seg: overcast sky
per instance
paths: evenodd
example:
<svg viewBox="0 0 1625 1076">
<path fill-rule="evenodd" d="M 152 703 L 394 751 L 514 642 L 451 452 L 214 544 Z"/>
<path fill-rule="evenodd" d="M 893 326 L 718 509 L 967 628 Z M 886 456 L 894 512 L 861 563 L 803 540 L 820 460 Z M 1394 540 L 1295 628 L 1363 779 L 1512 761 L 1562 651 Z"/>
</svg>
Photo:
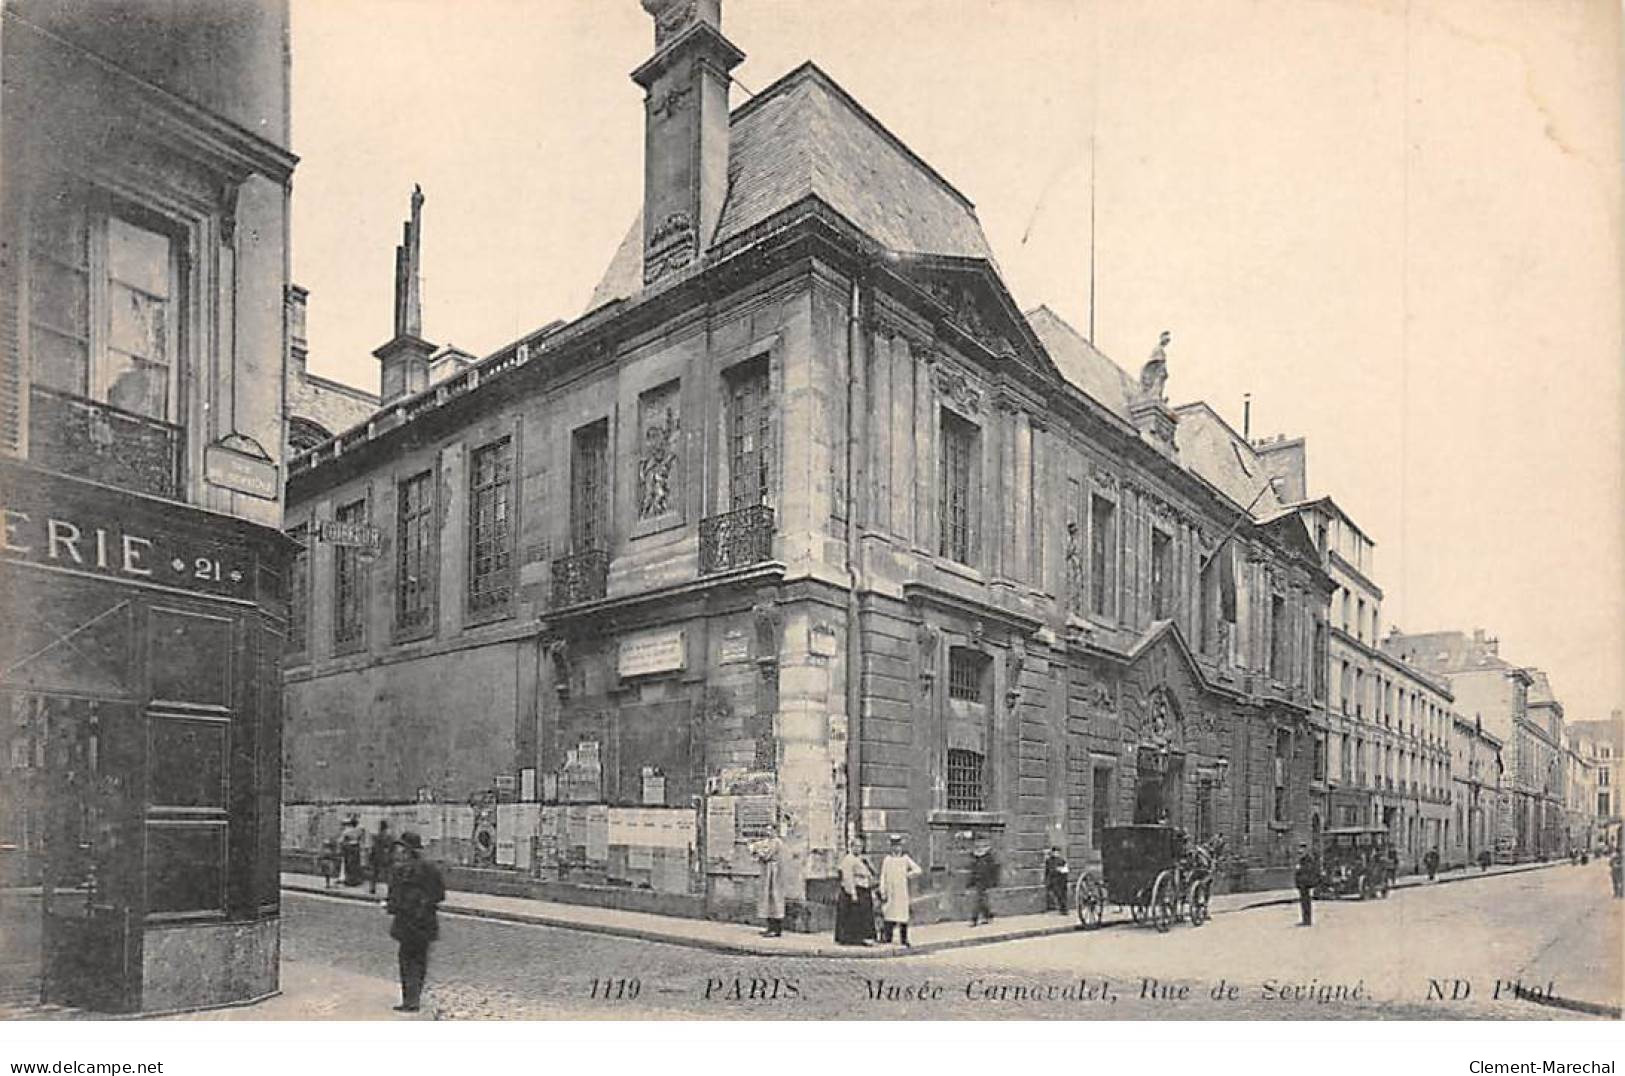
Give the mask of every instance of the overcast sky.
<svg viewBox="0 0 1625 1076">
<path fill-rule="evenodd" d="M 1598 717 L 1625 703 L 1625 492 L 1620 270 L 1620 24 L 1609 0 L 1207 0 L 1086 3 L 1079 0 L 723 0 L 725 31 L 748 55 L 736 72 L 735 104 L 810 57 L 975 203 L 1008 285 L 1023 307 L 1046 303 L 1081 328 L 1088 325 L 1090 132 L 1096 148 L 1096 339 L 1106 352 L 1136 372 L 1163 328 L 1171 329 L 1169 397 L 1207 400 L 1240 428 L 1243 392 L 1253 393 L 1253 436 L 1281 432 L 1308 437 L 1311 493 L 1331 493 L 1375 539 L 1385 621 L 1410 630 L 1486 627 L 1513 661 L 1547 668 L 1571 719 Z M 642 176 L 642 94 L 626 75 L 652 52 L 652 24 L 633 0 L 294 0 L 294 280 L 309 287 L 312 370 L 376 389 L 374 349 L 390 335 L 393 252 L 413 182 L 424 186 L 425 336 L 483 354 L 555 318 L 575 317 L 638 209 Z"/>
</svg>

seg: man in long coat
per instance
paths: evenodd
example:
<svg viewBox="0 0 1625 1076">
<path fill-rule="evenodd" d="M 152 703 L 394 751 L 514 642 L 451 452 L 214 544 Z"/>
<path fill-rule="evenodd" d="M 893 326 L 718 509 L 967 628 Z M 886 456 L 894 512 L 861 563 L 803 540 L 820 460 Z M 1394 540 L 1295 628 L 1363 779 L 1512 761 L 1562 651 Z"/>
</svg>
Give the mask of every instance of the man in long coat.
<svg viewBox="0 0 1625 1076">
<path fill-rule="evenodd" d="M 1314 890 L 1321 882 L 1321 871 L 1319 862 L 1311 852 L 1307 843 L 1301 842 L 1298 847 L 1300 853 L 1294 876 L 1294 884 L 1298 891 L 1301 917 L 1300 926 L 1312 926 L 1312 907 Z"/>
<path fill-rule="evenodd" d="M 922 874 L 922 868 L 906 853 L 903 834 L 893 834 L 890 838 L 890 851 L 883 861 L 880 872 L 879 893 L 881 899 L 883 925 L 882 942 L 891 943 L 896 929 L 903 947 L 910 947 L 908 934 L 911 900 L 909 880 Z"/>
<path fill-rule="evenodd" d="M 415 831 L 403 831 L 399 840 L 399 850 L 390 879 L 385 909 L 393 918 L 390 934 L 399 944 L 399 968 L 402 990 L 402 1001 L 395 1010 L 405 1012 L 418 1012 L 427 968 L 430 943 L 438 937 L 437 906 L 444 900 L 445 892 L 442 877 L 437 868 L 423 858 L 421 838 Z"/>
<path fill-rule="evenodd" d="M 782 936 L 783 920 L 785 915 L 784 842 L 775 834 L 753 844 L 750 849 L 753 855 L 762 865 L 758 894 L 758 915 L 767 922 L 767 927 L 762 934 L 767 937 L 778 937 Z"/>
</svg>

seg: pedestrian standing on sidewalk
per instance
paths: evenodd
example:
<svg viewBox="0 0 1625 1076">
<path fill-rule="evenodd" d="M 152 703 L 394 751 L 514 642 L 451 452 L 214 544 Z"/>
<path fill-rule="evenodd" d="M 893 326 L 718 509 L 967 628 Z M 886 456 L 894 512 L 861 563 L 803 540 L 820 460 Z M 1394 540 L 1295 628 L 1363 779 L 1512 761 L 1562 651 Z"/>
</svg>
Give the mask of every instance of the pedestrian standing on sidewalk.
<svg viewBox="0 0 1625 1076">
<path fill-rule="evenodd" d="M 767 924 L 762 936 L 781 937 L 785 913 L 785 895 L 784 866 L 785 846 L 779 835 L 775 833 L 750 845 L 751 853 L 762 865 L 758 894 L 758 914 Z"/>
<path fill-rule="evenodd" d="M 1046 895 L 1046 908 L 1053 907 L 1063 915 L 1068 913 L 1068 897 L 1069 867 L 1065 858 L 1058 846 L 1052 846 L 1047 853 L 1044 864 Z"/>
<path fill-rule="evenodd" d="M 1478 862 L 1482 872 L 1487 872 L 1492 861 L 1492 855 L 1488 849 L 1484 849 L 1479 853 Z"/>
<path fill-rule="evenodd" d="M 1320 884 L 1321 876 L 1319 863 L 1311 852 L 1306 842 L 1299 842 L 1299 857 L 1294 877 L 1294 883 L 1298 891 L 1301 916 L 1300 926 L 1308 927 L 1312 925 L 1312 906 L 1314 888 Z"/>
<path fill-rule="evenodd" d="M 369 894 L 376 894 L 378 884 L 381 880 L 387 885 L 392 866 L 395 847 L 395 841 L 387 820 L 380 820 L 377 830 L 373 835 L 369 855 Z"/>
<path fill-rule="evenodd" d="M 399 944 L 399 970 L 403 1000 L 395 1011 L 414 1012 L 419 1010 L 427 969 L 430 944 L 438 937 L 437 908 L 446 895 L 439 869 L 423 858 L 421 837 L 410 829 L 400 834 L 398 851 L 389 883 L 386 910 L 393 918 L 390 934 Z"/>
<path fill-rule="evenodd" d="M 984 838 L 977 841 L 973 854 L 970 871 L 970 885 L 973 895 L 973 907 L 970 925 L 974 928 L 984 922 L 991 922 L 994 918 L 990 904 L 990 891 L 999 884 L 1000 867 L 989 842 Z"/>
<path fill-rule="evenodd" d="M 1622 864 L 1622 855 L 1620 846 L 1617 842 L 1610 857 L 1610 867 L 1613 896 L 1617 899 L 1625 895 L 1625 873 L 1621 873 L 1625 868 L 1625 864 Z"/>
<path fill-rule="evenodd" d="M 1432 848 L 1425 854 L 1424 861 L 1428 876 L 1430 882 L 1435 880 L 1440 860 L 1439 852 L 1436 848 Z"/>
<path fill-rule="evenodd" d="M 889 841 L 890 849 L 881 866 L 879 884 L 879 893 L 882 904 L 882 942 L 891 943 L 896 932 L 903 947 L 910 947 L 908 932 L 911 900 L 909 879 L 922 875 L 922 869 L 906 852 L 903 834 L 892 834 Z"/>
<path fill-rule="evenodd" d="M 343 885 L 351 887 L 363 884 L 362 853 L 366 834 L 360 824 L 358 815 L 351 814 L 346 819 L 340 834 L 339 845 L 343 867 Z"/>
<path fill-rule="evenodd" d="M 331 888 L 340 870 L 341 864 L 340 854 L 336 840 L 330 838 L 323 841 L 321 850 L 317 858 L 318 868 L 324 880 L 324 888 Z"/>
<path fill-rule="evenodd" d="M 869 945 L 874 938 L 873 872 L 853 844 L 849 845 L 838 865 L 840 888 L 837 900 L 837 915 L 835 927 L 835 942 L 844 945 Z"/>
</svg>

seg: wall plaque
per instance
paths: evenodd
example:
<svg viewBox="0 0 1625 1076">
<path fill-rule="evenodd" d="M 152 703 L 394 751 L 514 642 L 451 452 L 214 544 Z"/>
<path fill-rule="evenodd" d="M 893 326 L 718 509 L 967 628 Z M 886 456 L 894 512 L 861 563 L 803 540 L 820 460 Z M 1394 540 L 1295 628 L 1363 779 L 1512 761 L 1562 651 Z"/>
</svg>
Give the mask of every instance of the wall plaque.
<svg viewBox="0 0 1625 1076">
<path fill-rule="evenodd" d="M 749 643 L 744 633 L 736 628 L 728 631 L 722 636 L 719 646 L 718 660 L 720 664 L 728 664 L 749 661 Z"/>
<path fill-rule="evenodd" d="M 679 629 L 642 634 L 621 640 L 618 652 L 618 672 L 621 677 L 633 677 L 680 670 L 686 665 L 686 651 L 683 631 Z"/>
</svg>

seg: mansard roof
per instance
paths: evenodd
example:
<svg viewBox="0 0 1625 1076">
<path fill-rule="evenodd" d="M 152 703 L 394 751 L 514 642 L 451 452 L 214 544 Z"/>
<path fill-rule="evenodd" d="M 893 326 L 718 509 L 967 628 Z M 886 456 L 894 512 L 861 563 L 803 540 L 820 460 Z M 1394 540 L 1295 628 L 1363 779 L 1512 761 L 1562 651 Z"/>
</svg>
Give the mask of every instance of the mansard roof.
<svg viewBox="0 0 1625 1076">
<path fill-rule="evenodd" d="M 994 259 L 971 201 L 914 153 L 814 63 L 799 66 L 732 112 L 729 148 L 729 187 L 718 229 L 708 245 L 718 247 L 807 198 L 816 197 L 886 249 L 909 254 L 931 254 Z M 642 287 L 643 224 L 640 210 L 593 293 L 590 308 L 636 294 Z"/>
<path fill-rule="evenodd" d="M 1026 312 L 1028 323 L 1066 380 L 1126 422 L 1130 421 L 1129 402 L 1138 386 L 1131 376 L 1046 305 Z"/>
</svg>

